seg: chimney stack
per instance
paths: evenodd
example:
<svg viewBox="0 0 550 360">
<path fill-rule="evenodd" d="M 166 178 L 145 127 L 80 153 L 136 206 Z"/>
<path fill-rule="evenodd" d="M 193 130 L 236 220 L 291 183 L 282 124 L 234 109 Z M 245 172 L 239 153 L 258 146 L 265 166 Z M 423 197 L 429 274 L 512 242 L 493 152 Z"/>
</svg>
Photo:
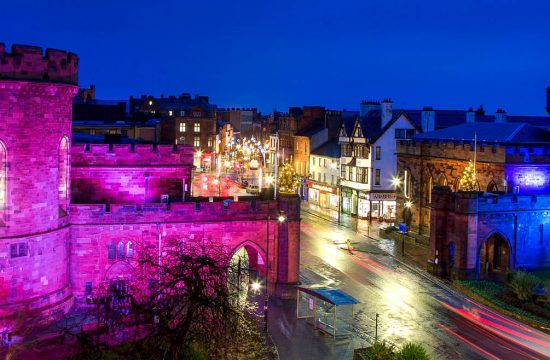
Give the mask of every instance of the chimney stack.
<svg viewBox="0 0 550 360">
<path fill-rule="evenodd" d="M 495 114 L 495 123 L 505 123 L 507 122 L 506 115 L 506 111 L 502 110 L 504 109 L 498 108 Z"/>
<path fill-rule="evenodd" d="M 466 115 L 466 123 L 474 123 L 475 121 L 475 115 L 476 115 L 472 107 L 471 107 L 467 110 Z"/>
<path fill-rule="evenodd" d="M 421 116 L 421 122 L 422 132 L 424 133 L 428 132 L 436 130 L 435 129 L 435 112 L 432 107 L 426 106 L 425 106 L 422 111 Z"/>
<path fill-rule="evenodd" d="M 375 101 L 362 101 L 360 104 L 360 116 L 363 117 L 367 116 L 370 111 L 375 110 L 380 110 L 380 103 Z"/>
<path fill-rule="evenodd" d="M 381 104 L 381 128 L 383 128 L 391 121 L 392 117 L 392 100 L 390 99 L 384 99 Z"/>
</svg>

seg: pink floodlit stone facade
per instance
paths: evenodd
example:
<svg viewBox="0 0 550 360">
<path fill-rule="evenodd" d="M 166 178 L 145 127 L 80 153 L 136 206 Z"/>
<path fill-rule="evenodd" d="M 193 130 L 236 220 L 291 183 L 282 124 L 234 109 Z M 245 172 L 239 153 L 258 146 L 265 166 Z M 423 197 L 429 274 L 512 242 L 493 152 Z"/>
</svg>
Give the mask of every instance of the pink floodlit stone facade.
<svg viewBox="0 0 550 360">
<path fill-rule="evenodd" d="M 185 202 L 193 166 L 193 147 L 182 145 L 174 146 L 111 145 L 71 146 L 71 124 L 72 98 L 77 93 L 78 61 L 76 55 L 56 50 L 46 50 L 45 55 L 39 47 L 15 46 L 6 54 L 4 45 L 0 43 L 0 334 L 13 328 L 15 318 L 24 313 L 30 319 L 48 322 L 66 312 L 75 304 L 84 304 L 85 297 L 111 280 L 134 280 L 132 276 L 140 248 L 159 248 L 161 254 L 168 243 L 207 241 L 230 255 L 243 247 L 249 252 L 251 265 L 259 265 L 262 257 L 264 266 L 257 271 L 265 273 L 265 261 L 269 263 L 269 291 L 286 295 L 290 285 L 297 282 L 299 269 L 300 213 L 299 198 L 295 196 L 280 197 L 277 201 L 215 202 Z M 269 240 L 267 236 L 268 213 L 274 219 L 282 209 L 288 218 L 282 225 L 276 220 L 270 221 Z M 116 244 L 117 257 L 109 256 L 110 243 Z M 123 256 L 118 255 L 119 245 Z"/>
<path fill-rule="evenodd" d="M 60 169 L 60 164 L 67 164 L 64 168 L 68 171 L 71 132 L 72 100 L 77 91 L 78 57 L 64 52 L 48 50 L 43 54 L 41 48 L 14 46 L 11 54 L 4 53 L 4 45 L 0 43 L 0 139 L 3 159 L 0 163 L 0 187 L 2 204 L 0 204 L 0 319 L 14 315 L 18 310 L 32 313 L 37 317 L 65 311 L 72 305 L 72 292 L 70 288 L 69 259 L 69 219 L 66 210 L 69 197 L 69 174 Z"/>
</svg>

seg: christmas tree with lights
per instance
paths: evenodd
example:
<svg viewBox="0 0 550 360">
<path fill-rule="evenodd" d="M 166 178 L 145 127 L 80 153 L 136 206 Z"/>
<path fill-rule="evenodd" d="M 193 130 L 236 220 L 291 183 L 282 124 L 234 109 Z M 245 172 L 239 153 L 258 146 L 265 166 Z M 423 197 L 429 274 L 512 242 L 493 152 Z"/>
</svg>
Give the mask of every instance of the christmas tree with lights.
<svg viewBox="0 0 550 360">
<path fill-rule="evenodd" d="M 291 194 L 295 194 L 298 188 L 298 179 L 295 171 L 293 167 L 289 163 L 285 163 L 282 168 L 277 181 L 278 189 L 279 193 Z"/>
<path fill-rule="evenodd" d="M 460 179 L 459 186 L 459 191 L 476 191 L 477 187 L 477 181 L 475 168 L 473 163 L 471 159 L 468 164 L 463 171 Z"/>
</svg>

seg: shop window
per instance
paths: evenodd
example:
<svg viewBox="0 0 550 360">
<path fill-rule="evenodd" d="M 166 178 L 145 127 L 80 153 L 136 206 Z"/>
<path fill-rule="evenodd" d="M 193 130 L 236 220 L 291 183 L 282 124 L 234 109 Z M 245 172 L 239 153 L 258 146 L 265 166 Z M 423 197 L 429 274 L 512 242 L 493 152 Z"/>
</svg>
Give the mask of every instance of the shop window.
<svg viewBox="0 0 550 360">
<path fill-rule="evenodd" d="M 118 242 L 117 247 L 117 257 L 119 258 L 123 258 L 125 257 L 125 253 L 124 244 L 123 242 Z"/>
</svg>

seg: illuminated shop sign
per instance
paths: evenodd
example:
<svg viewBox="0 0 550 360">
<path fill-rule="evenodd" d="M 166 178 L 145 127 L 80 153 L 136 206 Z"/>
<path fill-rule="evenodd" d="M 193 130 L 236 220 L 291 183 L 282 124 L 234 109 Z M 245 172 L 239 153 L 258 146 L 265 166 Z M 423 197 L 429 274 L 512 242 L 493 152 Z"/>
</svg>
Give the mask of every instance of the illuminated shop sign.
<svg viewBox="0 0 550 360">
<path fill-rule="evenodd" d="M 333 193 L 335 189 L 329 186 L 324 185 L 315 183 L 310 183 L 310 187 L 314 189 L 326 192 Z"/>
<path fill-rule="evenodd" d="M 370 199 L 373 201 L 389 201 L 396 200 L 396 194 L 394 193 L 371 193 L 370 195 Z"/>
</svg>

